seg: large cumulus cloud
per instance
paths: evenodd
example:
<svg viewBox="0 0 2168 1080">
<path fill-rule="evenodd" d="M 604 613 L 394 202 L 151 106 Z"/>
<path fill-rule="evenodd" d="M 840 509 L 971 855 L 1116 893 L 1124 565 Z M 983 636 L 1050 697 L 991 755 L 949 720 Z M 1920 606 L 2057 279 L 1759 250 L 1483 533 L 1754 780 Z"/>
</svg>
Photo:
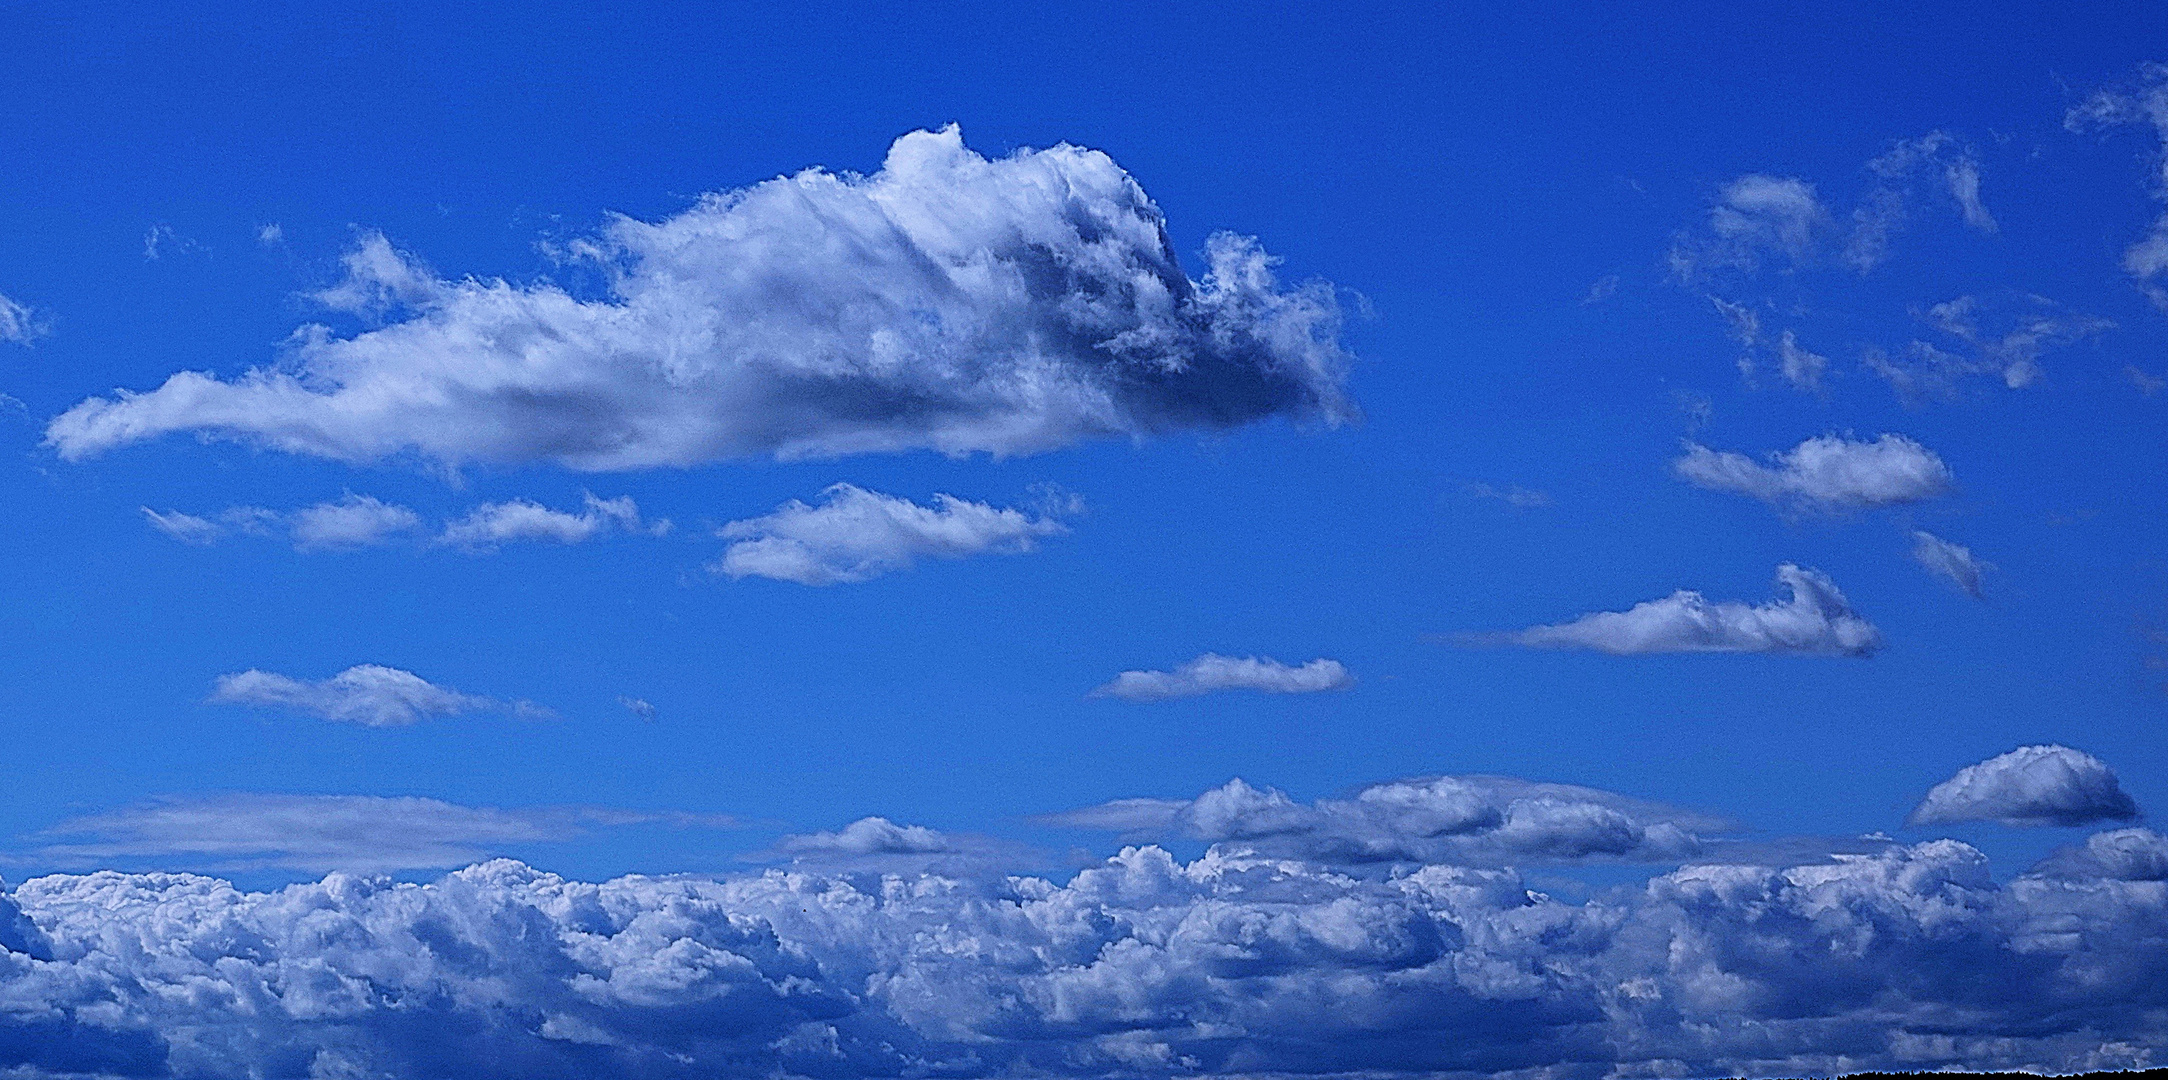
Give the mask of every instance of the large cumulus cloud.
<svg viewBox="0 0 2168 1080">
<path fill-rule="evenodd" d="M 1964 768 L 1929 791 L 1907 820 L 1915 826 L 1994 820 L 2010 826 L 2080 826 L 2105 821 L 2128 821 L 2140 816 L 2135 800 L 2121 789 L 2115 770 L 2095 756 L 2067 747 L 2050 744 L 2023 747 Z"/>
<path fill-rule="evenodd" d="M 2053 1071 L 2148 1064 L 2168 1030 L 2168 885 L 2096 876 L 2023 878 L 1998 886 L 1979 851 L 1950 840 L 1809 866 L 1691 866 L 1581 904 L 1534 892 L 1513 870 L 1431 865 L 1385 876 L 1353 876 L 1305 861 L 1215 851 L 1185 865 L 1157 847 L 1132 848 L 1068 880 L 769 872 L 717 880 L 631 877 L 590 885 L 500 860 L 417 885 L 343 874 L 269 893 L 243 893 L 214 878 L 107 873 L 32 879 L 12 897 L 38 936 L 0 951 L 0 1069 L 198 1076 L 578 1077 L 1263 1074 L 1478 1075 L 1541 1069 L 1546 1076 L 1817 1075 L 1864 1068 L 2031 1068 Z"/>
<path fill-rule="evenodd" d="M 549 460 L 586 471 L 681 465 L 741 456 L 816 457 L 925 448 L 949 454 L 1039 452 L 1091 437 L 1234 425 L 1276 414 L 1336 422 L 1349 416 L 1335 292 L 1322 282 L 1284 291 L 1254 241 L 1224 233 L 1208 241 L 1204 279 L 1188 279 L 1144 190 L 1105 154 L 1066 145 L 989 160 L 965 148 L 955 127 L 898 138 L 879 172 L 864 177 L 815 169 L 705 198 L 685 212 L 655 223 L 619 218 L 566 256 L 607 276 L 607 295 L 585 299 L 555 285 L 443 278 L 372 235 L 348 259 L 349 279 L 320 298 L 385 323 L 347 338 L 315 325 L 296 332 L 288 358 L 230 379 L 187 370 L 153 391 L 88 399 L 51 421 L 47 441 L 73 460 L 169 433 L 190 432 L 360 463 L 405 454 L 447 464 Z"/>
</svg>

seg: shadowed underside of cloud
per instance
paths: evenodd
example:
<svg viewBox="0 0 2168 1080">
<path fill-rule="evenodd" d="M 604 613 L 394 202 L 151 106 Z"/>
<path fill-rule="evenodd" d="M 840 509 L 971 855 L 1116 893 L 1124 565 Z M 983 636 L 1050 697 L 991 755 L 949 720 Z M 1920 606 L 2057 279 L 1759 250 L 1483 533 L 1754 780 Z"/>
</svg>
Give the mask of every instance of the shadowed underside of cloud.
<svg viewBox="0 0 2168 1080">
<path fill-rule="evenodd" d="M 1332 423 L 1350 418 L 1335 292 L 1322 282 L 1283 292 L 1254 241 L 1222 233 L 1209 241 L 1203 281 L 1188 279 L 1171 249 L 1158 208 L 1106 154 L 1065 145 L 988 160 L 966 149 L 955 127 L 898 138 L 880 171 L 865 177 L 813 169 L 705 199 L 655 224 L 622 217 L 564 254 L 609 278 L 607 298 L 582 300 L 552 285 L 444 279 L 372 236 L 347 258 L 349 278 L 318 299 L 390 323 L 346 338 L 315 325 L 296 332 L 288 359 L 232 379 L 184 371 L 153 391 L 86 400 L 50 422 L 46 441 L 71 461 L 163 434 L 186 431 L 358 463 L 407 453 L 440 463 L 553 461 L 583 471 L 675 466 L 746 456 L 805 458 L 926 448 L 949 454 L 1032 454 L 1089 438 L 1232 426 L 1277 414 Z"/>
<path fill-rule="evenodd" d="M 541 717 L 551 715 L 548 710 L 527 701 L 502 702 L 437 686 L 406 670 L 362 663 L 323 680 L 307 681 L 254 669 L 218 677 L 209 702 L 280 708 L 325 719 L 379 727 L 411 725 L 427 718 L 490 710 L 507 710 L 520 716 Z"/>
<path fill-rule="evenodd" d="M 2094 756 L 2060 745 L 2026 746 L 1967 767 L 1931 789 L 1907 820 L 1912 826 L 1994 820 L 2010 826 L 2081 826 L 2106 821 L 2129 821 L 2138 817 L 2138 806 L 2121 788 L 2114 770 Z"/>
<path fill-rule="evenodd" d="M 937 494 L 931 507 L 839 482 L 825 491 L 818 506 L 792 500 L 766 516 L 727 523 L 718 534 L 733 541 L 709 570 L 735 578 L 754 576 L 815 586 L 862 582 L 906 568 L 925 558 L 959 559 L 981 554 L 1014 554 L 1032 551 L 1039 539 L 1064 533 L 1068 528 L 1054 519 Z"/>
<path fill-rule="evenodd" d="M 829 874 L 794 868 L 718 879 L 628 877 L 590 885 L 498 860 L 417 885 L 342 874 L 264 894 L 189 875 L 108 873 L 34 878 L 0 903 L 0 1069 L 105 1075 L 532 1078 L 1038 1076 L 1828 1075 L 1862 1069 L 2027 1068 L 2050 1072 L 2146 1065 L 2168 1031 L 2168 905 L 2161 882 L 2086 875 L 1993 882 L 1981 853 L 1951 840 L 1807 866 L 1691 866 L 1578 905 L 1533 892 L 1513 870 L 1431 865 L 1384 877 L 1219 850 L 1184 865 L 1156 847 L 1130 849 L 1069 879 Z"/>
<path fill-rule="evenodd" d="M 1831 435 L 1807 439 L 1791 450 L 1774 454 L 1768 466 L 1735 452 L 1718 452 L 1688 441 L 1685 454 L 1671 463 L 1675 475 L 1701 488 L 1751 496 L 1774 505 L 1797 510 L 1835 511 L 1877 508 L 1920 501 L 1947 493 L 1955 484 L 1949 469 L 1935 453 L 1903 435 L 1885 434 L 1872 442 Z"/>
<path fill-rule="evenodd" d="M 1830 579 L 1818 571 L 1785 564 L 1778 567 L 1776 581 L 1791 594 L 1789 599 L 1754 606 L 1735 601 L 1709 602 L 1698 592 L 1683 589 L 1663 599 L 1643 602 L 1626 611 L 1592 613 L 1566 623 L 1541 626 L 1503 635 L 1478 635 L 1467 639 L 1474 643 L 1497 642 L 1543 648 L 1589 649 L 1619 655 L 1701 652 L 1739 652 L 1858 657 L 1870 657 L 1881 645 L 1879 630 L 1856 612 Z"/>
<path fill-rule="evenodd" d="M 1125 671 L 1092 692 L 1092 696 L 1110 697 L 1132 702 L 1152 702 L 1203 695 L 1226 690 L 1250 690 L 1279 694 L 1296 694 L 1351 689 L 1355 677 L 1338 661 L 1322 658 L 1294 667 L 1269 658 L 1224 656 L 1208 652 L 1170 671 L 1146 670 Z"/>
</svg>

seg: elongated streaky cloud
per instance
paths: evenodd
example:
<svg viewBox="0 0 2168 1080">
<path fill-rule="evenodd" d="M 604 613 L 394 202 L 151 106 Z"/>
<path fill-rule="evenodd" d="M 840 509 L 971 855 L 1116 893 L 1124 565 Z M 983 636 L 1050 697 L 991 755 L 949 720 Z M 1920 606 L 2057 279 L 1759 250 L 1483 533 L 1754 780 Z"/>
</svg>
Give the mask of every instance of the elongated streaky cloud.
<svg viewBox="0 0 2168 1080">
<path fill-rule="evenodd" d="M 671 527 L 667 520 L 643 524 L 635 502 L 628 496 L 603 501 L 590 493 L 585 496 L 585 509 L 580 515 L 556 510 L 526 499 L 481 504 L 464 517 L 448 524 L 438 538 L 440 544 L 478 550 L 489 550 L 503 544 L 520 541 L 552 541 L 563 544 L 577 544 L 613 527 L 657 536 Z"/>
<path fill-rule="evenodd" d="M 1830 216 L 1811 183 L 1795 178 L 1750 173 L 1724 185 L 1710 210 L 1705 234 L 1678 236 L 1669 254 L 1670 267 L 1680 280 L 1692 280 L 1711 270 L 1756 271 L 1770 256 L 1780 256 L 1789 268 L 1813 262 L 1818 244 L 1831 225 Z"/>
<path fill-rule="evenodd" d="M 293 543 L 297 549 L 334 549 L 374 546 L 389 542 L 394 536 L 420 527 L 420 517 L 407 507 L 387 503 L 370 496 L 349 493 L 338 501 L 314 505 L 292 513 L 288 520 Z M 244 508 L 244 515 L 254 508 Z"/>
<path fill-rule="evenodd" d="M 725 827 L 735 824 L 726 818 L 580 807 L 498 808 L 464 806 L 430 798 L 236 793 L 197 798 L 168 799 L 70 819 L 38 835 L 51 843 L 37 850 L 39 859 L 65 865 L 109 865 L 112 861 L 150 859 L 214 869 L 273 867 L 310 871 L 378 872 L 460 866 L 520 844 L 569 840 L 596 826 L 612 827 L 652 823 Z"/>
<path fill-rule="evenodd" d="M 1067 527 L 1051 518 L 937 494 L 931 507 L 840 482 L 824 491 L 817 506 L 794 499 L 766 516 L 727 523 L 718 533 L 733 542 L 709 569 L 734 578 L 756 576 L 808 585 L 858 583 L 907 568 L 926 558 L 956 559 L 982 554 L 1031 552 L 1039 539 L 1064 533 Z"/>
<path fill-rule="evenodd" d="M 1856 510 L 1912 503 L 1945 494 L 1955 486 L 1951 472 L 1935 452 L 1902 435 L 1885 434 L 1870 442 L 1832 434 L 1807 439 L 1791 450 L 1774 454 L 1766 466 L 1737 452 L 1717 452 L 1689 440 L 1685 453 L 1671 463 L 1674 474 L 1704 489 L 1747 495 L 1786 509 L 1824 511 Z"/>
<path fill-rule="evenodd" d="M 1231 690 L 1247 690 L 1278 694 L 1299 694 L 1348 689 L 1354 685 L 1354 677 L 1340 662 L 1322 657 L 1300 665 L 1288 665 L 1267 657 L 1231 657 L 1207 652 L 1171 671 L 1149 670 L 1125 671 L 1092 692 L 1094 696 L 1115 698 L 1132 702 L 1154 702 Z"/>
<path fill-rule="evenodd" d="M 1697 591 L 1682 590 L 1662 599 L 1643 602 L 1626 611 L 1592 613 L 1566 623 L 1534 627 L 1520 632 L 1473 640 L 1497 640 L 1531 647 L 1587 649 L 1618 655 L 1706 652 L 1768 653 L 1867 658 L 1881 647 L 1880 631 L 1854 611 L 1832 580 L 1818 571 L 1785 564 L 1777 569 L 1776 582 L 1791 593 L 1789 599 L 1754 606 L 1738 601 L 1709 602 Z"/>
<path fill-rule="evenodd" d="M 1907 819 L 1914 826 L 1991 820 L 2013 826 L 2077 826 L 2107 821 L 2129 821 L 2139 816 L 2135 801 L 2120 788 L 2118 777 L 2106 763 L 2089 754 L 2060 745 L 2030 745 L 1964 768 L 1931 790 Z"/>
<path fill-rule="evenodd" d="M 1983 597 L 1982 575 L 1991 565 L 1977 558 L 1968 548 L 1943 539 L 1923 530 L 1916 530 L 1912 533 L 1915 543 L 1911 556 L 1918 564 L 1975 598 Z"/>
<path fill-rule="evenodd" d="M 438 686 L 409 671 L 375 664 L 359 664 L 323 680 L 308 681 L 254 669 L 218 677 L 210 702 L 284 709 L 324 719 L 380 727 L 412 725 L 426 719 L 502 709 L 526 717 L 549 716 L 549 710 L 525 701 L 503 702 Z"/>
<path fill-rule="evenodd" d="M 180 542 L 197 545 L 213 544 L 226 531 L 219 523 L 175 510 L 161 513 L 144 506 L 139 508 L 148 523 L 159 532 Z"/>
<path fill-rule="evenodd" d="M 1173 252 L 1158 207 L 1106 154 L 1065 145 L 989 160 L 967 150 L 955 126 L 898 138 L 880 171 L 866 177 L 815 170 L 704 198 L 692 208 L 654 224 L 622 217 L 563 253 L 606 274 L 608 296 L 583 300 L 553 285 L 443 279 L 372 235 L 347 260 L 349 279 L 320 299 L 398 321 L 346 338 L 312 326 L 295 335 L 291 358 L 229 379 L 183 371 L 154 391 L 85 400 L 50 423 L 46 441 L 71 461 L 162 434 L 186 431 L 360 463 L 409 452 L 443 463 L 553 461 L 582 471 L 674 466 L 745 456 L 804 458 L 927 448 L 947 454 L 1026 454 L 1095 438 L 1236 425 L 1277 414 L 1334 423 L 1350 418 L 1335 290 L 1321 282 L 1283 291 L 1256 242 L 1223 232 L 1207 242 L 1204 279 L 1189 280 Z"/>
</svg>

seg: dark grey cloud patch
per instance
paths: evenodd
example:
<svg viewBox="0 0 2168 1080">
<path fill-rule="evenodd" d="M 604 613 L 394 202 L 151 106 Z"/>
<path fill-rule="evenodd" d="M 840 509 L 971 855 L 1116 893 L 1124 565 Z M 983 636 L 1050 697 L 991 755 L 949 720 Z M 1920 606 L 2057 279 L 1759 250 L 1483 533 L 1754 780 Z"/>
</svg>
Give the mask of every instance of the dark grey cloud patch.
<svg viewBox="0 0 2168 1080">
<path fill-rule="evenodd" d="M 1881 647 L 1880 631 L 1855 611 L 1827 575 L 1786 563 L 1777 569 L 1777 583 L 1791 594 L 1788 599 L 1757 605 L 1734 601 L 1707 601 L 1699 591 L 1681 590 L 1661 599 L 1643 602 L 1623 612 L 1595 612 L 1570 621 L 1499 635 L 1478 635 L 1469 639 L 1472 643 L 1499 642 L 1541 648 L 1587 649 L 1619 655 L 1701 652 L 1736 652 L 1868 657 Z"/>
<path fill-rule="evenodd" d="M 552 285 L 444 278 L 372 235 L 347 259 L 348 281 L 320 296 L 330 306 L 376 314 L 389 324 L 344 338 L 316 325 L 296 333 L 289 358 L 230 379 L 187 370 L 153 391 L 87 399 L 50 422 L 46 441 L 70 461 L 169 433 L 188 432 L 359 463 L 410 454 L 441 463 L 550 461 L 583 471 L 675 466 L 739 457 L 817 458 L 923 449 L 950 454 L 1033 454 L 1092 438 L 1227 427 L 1277 415 L 1333 423 L 1351 418 L 1335 290 L 1320 282 L 1283 290 L 1254 240 L 1222 233 L 1207 242 L 1204 278 L 1192 281 L 1176 261 L 1158 207 L 1106 154 L 1065 145 L 990 160 L 968 150 L 953 127 L 898 138 L 879 172 L 864 177 L 815 169 L 704 199 L 679 215 L 654 223 L 621 218 L 563 253 L 606 274 L 609 296 L 582 300 Z"/>
<path fill-rule="evenodd" d="M 2121 789 L 2115 772 L 2101 759 L 2068 747 L 2050 744 L 2026 746 L 1964 768 L 1929 791 L 1907 820 L 1913 826 L 1982 821 L 1994 821 L 2017 827 L 2076 826 L 2108 821 L 2130 821 L 2139 816 L 2135 801 Z"/>
</svg>

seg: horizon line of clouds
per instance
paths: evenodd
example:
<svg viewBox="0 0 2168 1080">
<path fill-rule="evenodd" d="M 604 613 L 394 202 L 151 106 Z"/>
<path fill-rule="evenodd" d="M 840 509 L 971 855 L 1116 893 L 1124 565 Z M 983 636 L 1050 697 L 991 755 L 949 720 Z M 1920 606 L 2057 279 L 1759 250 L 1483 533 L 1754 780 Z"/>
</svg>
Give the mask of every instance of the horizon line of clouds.
<svg viewBox="0 0 2168 1080">
<path fill-rule="evenodd" d="M 410 508 L 349 491 L 339 499 L 285 512 L 254 506 L 233 506 L 211 518 L 170 509 L 162 513 L 146 506 L 138 508 L 148 524 L 158 532 L 183 543 L 207 547 L 231 535 L 270 536 L 282 530 L 297 551 L 336 551 L 385 546 L 423 530 L 423 518 Z M 584 508 L 578 513 L 557 510 L 525 497 L 475 505 L 460 517 L 445 521 L 425 542 L 432 546 L 455 548 L 470 554 L 489 554 L 508 543 L 550 541 L 566 545 L 582 543 L 614 530 L 631 535 L 662 536 L 673 528 L 669 519 L 643 520 L 629 495 L 606 500 L 583 492 Z"/>
<path fill-rule="evenodd" d="M 47 424 L 44 443 L 70 462 L 180 431 L 359 464 L 408 455 L 446 467 L 548 461 L 583 472 L 652 468 L 751 457 L 791 460 L 927 449 L 953 456 L 1032 454 L 1095 439 L 1230 428 L 1274 416 L 1333 425 L 1353 420 L 1337 290 L 1320 280 L 1283 290 L 1255 239 L 1219 232 L 1207 240 L 1204 278 L 1190 280 L 1173 252 L 1159 208 L 1107 154 L 1063 144 L 990 159 L 968 150 L 953 125 L 898 137 L 879 170 L 867 176 L 814 169 L 713 195 L 658 223 L 614 215 L 597 235 L 555 248 L 558 258 L 603 271 L 607 297 L 584 301 L 551 284 L 445 278 L 369 232 L 345 257 L 346 279 L 313 295 L 321 305 L 379 324 L 344 338 L 316 323 L 297 329 L 282 360 L 225 380 L 201 371 L 180 371 L 154 390 L 87 398 Z"/>
<path fill-rule="evenodd" d="M 503 700 L 465 693 L 432 683 L 407 670 L 367 663 L 356 665 L 321 680 L 305 680 L 254 668 L 217 677 L 207 703 L 279 709 L 327 720 L 376 727 L 407 727 L 425 720 L 481 712 L 502 712 L 521 719 L 555 719 L 558 713 L 528 700 Z"/>
<path fill-rule="evenodd" d="M 1454 639 L 1465 645 L 1503 644 L 1552 649 L 1584 649 L 1622 656 L 1676 653 L 1751 653 L 1870 658 L 1882 645 L 1879 629 L 1855 611 L 1836 585 L 1820 571 L 1785 563 L 1776 568 L 1776 582 L 1790 597 L 1754 606 L 1740 601 L 1709 601 L 1698 591 L 1682 589 L 1660 599 L 1642 602 L 1625 611 L 1596 611 L 1563 623 L 1539 625 L 1519 631 L 1461 634 Z"/>
<path fill-rule="evenodd" d="M 1339 661 L 1321 657 L 1299 665 L 1289 665 L 1265 656 L 1234 657 L 1207 652 L 1170 670 L 1127 670 L 1092 691 L 1089 696 L 1112 698 L 1132 703 L 1151 703 L 1237 690 L 1286 695 L 1350 690 L 1356 683 L 1353 674 Z"/>
</svg>

